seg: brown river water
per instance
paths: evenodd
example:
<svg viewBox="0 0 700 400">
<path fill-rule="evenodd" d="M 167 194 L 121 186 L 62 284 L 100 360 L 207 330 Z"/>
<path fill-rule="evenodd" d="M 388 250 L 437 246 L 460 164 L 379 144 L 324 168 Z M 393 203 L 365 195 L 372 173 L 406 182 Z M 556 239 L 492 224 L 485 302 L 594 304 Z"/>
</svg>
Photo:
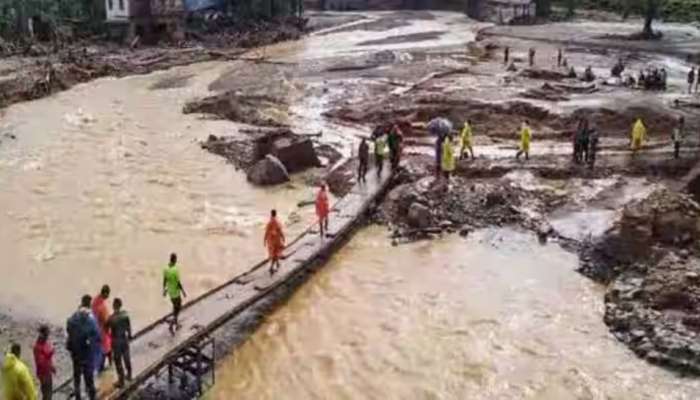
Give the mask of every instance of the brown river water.
<svg viewBox="0 0 700 400">
<path fill-rule="evenodd" d="M 578 399 L 695 399 L 700 386 L 696 380 L 686 380 L 639 360 L 610 334 L 602 321 L 603 289 L 575 271 L 578 258 L 555 244 L 541 245 L 533 235 L 508 229 L 481 230 L 464 239 L 454 236 L 435 241 L 391 247 L 383 228 L 375 227 L 362 230 L 328 264 L 262 325 L 258 332 L 220 366 L 215 387 L 207 399 Z"/>
<path fill-rule="evenodd" d="M 261 328 L 219 367 L 217 384 L 206 396 L 217 399 L 694 399 L 700 386 L 639 360 L 609 334 L 602 321 L 603 289 L 575 272 L 577 258 L 553 244 L 543 246 L 528 234 L 506 229 L 475 232 L 467 239 L 453 237 L 392 248 L 383 227 L 363 228 L 325 267 L 265 321 Z M 0 149 L 0 249 L 0 307 L 18 317 L 33 317 L 61 325 L 83 293 L 96 293 L 104 282 L 112 285 L 114 294 L 123 297 L 137 328 L 168 311 L 169 305 L 160 295 L 161 271 L 170 251 L 179 253 L 184 283 L 191 295 L 198 295 L 246 269 L 263 256 L 262 229 L 270 208 L 278 208 L 292 237 L 311 221 L 312 208 L 297 209 L 296 202 L 310 199 L 313 191 L 297 178 L 291 184 L 272 189 L 250 187 L 243 173 L 199 148 L 197 143 L 208 135 L 232 134 L 233 124 L 180 113 L 187 100 L 208 94 L 209 83 L 243 65 L 227 63 L 204 63 L 144 76 L 98 80 L 48 98 L 9 107 L 0 118 L 0 132 L 13 132 L 19 140 L 4 141 Z M 383 31 L 345 32 L 272 47 L 265 54 L 286 61 L 314 60 L 340 53 L 416 47 L 409 43 L 355 47 L 358 42 L 449 28 L 440 38 L 421 42 L 419 46 L 452 46 L 472 40 L 474 27 L 457 14 L 438 13 L 434 19 L 417 19 L 404 26 Z M 292 127 L 315 131 L 331 128 L 330 140 L 343 144 L 358 128 L 332 126 L 319 117 L 325 102 L 310 95 L 290 108 Z M 149 86 L 173 75 L 192 75 L 185 87 L 153 91 Z M 305 90 L 302 83 L 289 90 Z"/>
<path fill-rule="evenodd" d="M 187 99 L 207 93 L 206 86 L 227 68 L 224 64 L 211 63 L 182 68 L 179 72 L 198 72 L 187 88 L 153 91 L 147 88 L 168 73 L 121 79 L 103 79 L 42 100 L 10 107 L 1 121 L 2 129 L 12 131 L 19 139 L 14 142 L 5 141 L 0 149 L 0 224 L 3 228 L 0 241 L 2 285 L 0 304 L 12 309 L 16 316 L 29 315 L 60 324 L 75 307 L 83 293 L 96 294 L 103 283 L 110 283 L 114 296 L 122 296 L 140 326 L 168 311 L 169 306 L 160 293 L 162 269 L 170 252 L 178 252 L 185 285 L 194 296 L 245 270 L 264 257 L 262 229 L 271 208 L 277 207 L 286 220 L 289 236 L 302 231 L 311 209 L 297 210 L 297 201 L 312 198 L 312 189 L 298 182 L 272 189 L 257 189 L 248 184 L 243 173 L 236 171 L 221 158 L 202 151 L 197 143 L 209 134 L 230 134 L 231 124 L 221 121 L 202 120 L 195 116 L 182 114 L 181 109 Z"/>
</svg>

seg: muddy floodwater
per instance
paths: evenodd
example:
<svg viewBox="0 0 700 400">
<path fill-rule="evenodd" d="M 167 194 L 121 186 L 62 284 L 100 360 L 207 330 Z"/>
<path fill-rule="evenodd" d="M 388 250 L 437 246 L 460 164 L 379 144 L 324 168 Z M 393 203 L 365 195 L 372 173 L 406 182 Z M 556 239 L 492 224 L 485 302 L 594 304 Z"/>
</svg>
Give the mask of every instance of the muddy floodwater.
<svg viewBox="0 0 700 400">
<path fill-rule="evenodd" d="M 693 379 L 684 380 L 640 360 L 613 338 L 602 321 L 603 305 L 602 288 L 575 272 L 579 259 L 555 244 L 541 245 L 534 235 L 509 229 L 486 230 L 473 233 L 466 239 L 451 236 L 437 241 L 390 247 L 383 228 L 369 228 L 358 234 L 329 264 L 266 322 L 252 338 L 220 366 L 211 399 L 389 399 L 656 399 L 694 399 L 700 387 Z"/>
<path fill-rule="evenodd" d="M 168 311 L 169 306 L 160 293 L 162 269 L 170 252 L 177 252 L 181 261 L 184 284 L 192 297 L 245 270 L 264 256 L 261 231 L 270 209 L 276 207 L 284 217 L 291 236 L 304 229 L 305 223 L 293 223 L 312 210 L 297 210 L 296 202 L 312 198 L 311 188 L 296 183 L 272 189 L 257 189 L 246 182 L 245 174 L 199 148 L 197 142 L 210 134 L 223 134 L 232 130 L 232 124 L 219 121 L 206 121 L 180 112 L 187 99 L 207 92 L 207 85 L 221 73 L 225 65 L 213 63 L 182 68 L 174 72 L 197 73 L 186 88 L 154 91 L 148 88 L 166 74 L 95 81 L 46 99 L 14 106 L 7 110 L 1 121 L 2 130 L 11 132 L 19 138 L 14 142 L 5 142 L 0 150 L 0 225 L 2 229 L 0 241 L 2 285 L 0 304 L 11 309 L 14 316 L 32 316 L 60 324 L 75 307 L 82 293 L 96 294 L 103 283 L 110 283 L 116 296 L 123 297 L 139 326 Z"/>
<path fill-rule="evenodd" d="M 573 90 L 560 101 L 533 100 L 535 106 L 469 108 L 472 100 L 506 102 L 523 95 L 522 89 L 541 89 L 544 82 L 507 74 L 496 53 L 471 47 L 483 25 L 459 13 L 421 12 L 413 13 L 367 13 L 345 26 L 332 26 L 299 41 L 253 50 L 246 56 L 267 60 L 200 63 L 142 76 L 100 79 L 44 99 L 15 105 L 0 111 L 0 317 L 46 321 L 61 327 L 84 293 L 96 294 L 103 283 L 111 284 L 113 296 L 122 297 L 137 329 L 168 312 L 171 305 L 161 296 L 162 270 L 171 252 L 178 253 L 184 285 L 192 298 L 247 270 L 264 256 L 262 233 L 269 211 L 276 207 L 291 239 L 313 222 L 313 208 L 296 205 L 314 198 L 309 176 L 295 175 L 290 183 L 272 188 L 255 187 L 225 159 L 200 149 L 199 142 L 210 136 L 243 135 L 237 113 L 228 121 L 182 112 L 188 102 L 220 92 L 266 100 L 260 117 L 314 138 L 314 143 L 333 147 L 342 156 L 339 165 L 352 155 L 359 135 L 367 135 L 373 125 L 390 118 L 374 112 L 394 107 L 418 125 L 439 114 L 476 112 L 477 161 L 512 161 L 516 146 L 515 128 L 535 110 L 538 117 L 531 161 L 569 169 L 570 144 L 558 113 L 595 105 L 612 107 L 635 104 L 643 111 L 671 108 L 671 96 L 602 86 L 590 95 Z M 470 231 L 467 239 L 454 235 L 393 247 L 386 228 L 374 226 L 361 229 L 325 267 L 264 322 L 260 329 L 221 363 L 209 399 L 654 399 L 695 399 L 700 385 L 642 361 L 610 334 L 603 321 L 604 289 L 576 272 L 579 257 L 553 243 L 541 244 L 534 235 L 510 226 Z M 626 201 L 651 192 L 651 180 L 616 178 L 567 181 L 582 187 L 569 192 L 604 192 L 620 179 L 624 192 L 611 191 L 600 205 L 567 197 L 548 218 L 560 237 L 579 240 L 604 234 Z M 624 157 L 603 157 L 627 153 L 627 125 L 605 131 L 601 164 L 617 174 L 626 166 Z M 683 86 L 684 65 L 659 54 L 633 58 L 635 70 L 652 61 L 668 66 L 673 90 Z M 526 190 L 551 184 L 526 171 L 505 176 Z M 656 149 L 644 157 L 662 159 L 668 155 L 667 132 L 649 130 Z M 511 36 L 514 57 L 522 60 L 532 38 L 496 30 L 489 34 Z M 432 155 L 433 137 L 416 135 L 405 154 Z M 581 65 L 596 56 L 594 67 L 608 70 L 607 59 L 571 48 L 569 55 Z M 552 65 L 557 43 L 541 49 L 540 64 Z M 565 39 L 570 25 L 553 25 L 553 34 Z M 672 119 L 665 115 L 657 117 L 658 126 Z M 416 105 L 407 100 L 422 95 Z"/>
</svg>

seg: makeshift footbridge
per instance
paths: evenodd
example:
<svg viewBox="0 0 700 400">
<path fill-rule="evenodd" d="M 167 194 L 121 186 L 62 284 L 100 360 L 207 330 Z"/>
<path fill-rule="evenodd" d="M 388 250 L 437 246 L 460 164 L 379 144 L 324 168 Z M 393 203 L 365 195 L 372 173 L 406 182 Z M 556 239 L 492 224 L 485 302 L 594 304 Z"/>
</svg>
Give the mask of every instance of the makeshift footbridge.
<svg viewBox="0 0 700 400">
<path fill-rule="evenodd" d="M 181 328 L 173 334 L 169 330 L 170 315 L 165 316 L 137 332 L 131 343 L 133 379 L 120 389 L 112 387 L 112 382 L 98 385 L 99 398 L 113 400 L 130 398 L 150 379 L 167 372 L 169 381 L 173 382 L 174 375 L 186 373 L 195 380 L 195 386 L 201 395 L 202 381 L 210 374 L 213 382 L 215 363 L 212 333 L 228 321 L 265 299 L 277 289 L 292 282 L 323 262 L 338 249 L 386 191 L 392 177 L 387 170 L 380 178 L 370 169 L 366 183 L 355 185 L 350 192 L 333 206 L 330 212 L 328 235 L 325 239 L 320 237 L 317 225 L 313 225 L 287 245 L 279 271 L 271 277 L 268 271 L 267 260 L 260 262 L 247 271 L 184 305 L 180 317 Z M 74 398 L 71 379 L 66 379 L 55 391 L 54 398 L 63 399 Z"/>
</svg>

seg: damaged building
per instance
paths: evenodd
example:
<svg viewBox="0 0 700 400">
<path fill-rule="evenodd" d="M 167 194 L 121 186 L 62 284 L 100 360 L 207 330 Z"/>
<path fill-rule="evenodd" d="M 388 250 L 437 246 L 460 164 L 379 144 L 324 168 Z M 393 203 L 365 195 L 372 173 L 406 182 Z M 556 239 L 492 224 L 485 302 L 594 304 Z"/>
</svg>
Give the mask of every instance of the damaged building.
<svg viewBox="0 0 700 400">
<path fill-rule="evenodd" d="M 536 15 L 536 0 L 468 0 L 467 12 L 470 17 L 476 20 L 493 22 L 499 24 L 521 24 L 534 22 Z"/>
<path fill-rule="evenodd" d="M 156 41 L 164 37 L 176 40 L 184 39 L 184 24 L 185 6 L 183 0 L 105 0 L 107 23 L 110 28 L 110 34 L 113 38 L 130 40 L 135 37 L 140 37 L 147 41 Z"/>
</svg>

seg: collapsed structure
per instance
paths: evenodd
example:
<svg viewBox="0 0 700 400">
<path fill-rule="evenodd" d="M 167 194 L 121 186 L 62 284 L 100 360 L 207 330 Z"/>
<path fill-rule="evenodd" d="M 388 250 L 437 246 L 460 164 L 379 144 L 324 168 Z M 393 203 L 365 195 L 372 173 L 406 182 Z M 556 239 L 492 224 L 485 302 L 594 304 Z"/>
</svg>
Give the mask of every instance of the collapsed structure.
<svg viewBox="0 0 700 400">
<path fill-rule="evenodd" d="M 184 25 L 185 3 L 181 0 L 105 0 L 106 18 L 111 37 L 131 39 L 138 36 L 148 38 L 158 35 L 165 35 L 176 40 L 184 39 Z"/>
<path fill-rule="evenodd" d="M 479 20 L 493 22 L 499 24 L 529 23 L 534 21 L 537 9 L 535 0 L 468 0 L 467 13 L 470 17 Z"/>
</svg>

